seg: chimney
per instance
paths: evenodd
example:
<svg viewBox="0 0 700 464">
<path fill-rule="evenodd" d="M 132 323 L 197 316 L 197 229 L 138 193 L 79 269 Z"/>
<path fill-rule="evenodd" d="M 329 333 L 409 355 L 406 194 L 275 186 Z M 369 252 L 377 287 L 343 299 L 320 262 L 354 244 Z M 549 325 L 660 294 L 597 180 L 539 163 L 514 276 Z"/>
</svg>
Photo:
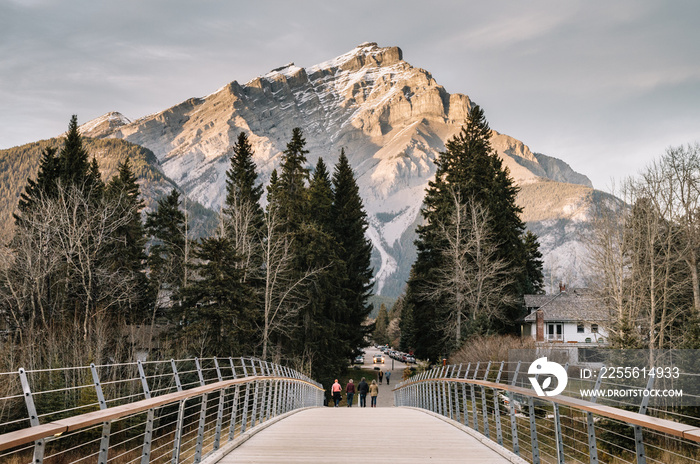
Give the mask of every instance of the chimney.
<svg viewBox="0 0 700 464">
<path fill-rule="evenodd" d="M 565 293 L 567 292 L 566 287 L 566 283 L 565 285 L 562 281 L 561 283 L 560 281 L 559 286 L 560 293 Z"/>
</svg>

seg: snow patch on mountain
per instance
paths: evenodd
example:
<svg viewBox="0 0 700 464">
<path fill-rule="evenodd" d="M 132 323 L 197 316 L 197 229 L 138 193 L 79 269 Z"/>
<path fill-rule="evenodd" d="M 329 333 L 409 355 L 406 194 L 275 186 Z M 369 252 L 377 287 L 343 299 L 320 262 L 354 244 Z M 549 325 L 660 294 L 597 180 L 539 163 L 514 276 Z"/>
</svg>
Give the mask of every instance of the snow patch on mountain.
<svg viewBox="0 0 700 464">
<path fill-rule="evenodd" d="M 376 43 L 367 42 L 338 57 L 306 68 L 289 63 L 242 84 L 234 81 L 203 98 L 192 98 L 163 111 L 130 122 L 124 117 L 106 115 L 82 126 L 87 136 L 123 138 L 151 149 L 158 159 L 165 174 L 172 179 L 193 199 L 218 212 L 225 196 L 225 182 L 232 146 L 241 131 L 247 133 L 254 149 L 261 180 L 266 183 L 279 162 L 294 127 L 301 127 L 307 142 L 309 168 L 322 156 L 328 165 L 335 164 L 343 147 L 354 169 L 370 222 L 368 234 L 375 247 L 377 289 L 401 287 L 400 282 L 389 283 L 391 279 L 404 280 L 408 275 L 407 262 L 414 254 L 412 240 L 425 190 L 436 169 L 434 161 L 445 148 L 445 141 L 459 132 L 472 105 L 468 96 L 448 93 L 426 70 L 415 68 L 403 60 L 403 53 L 399 47 L 379 47 Z M 575 228 L 586 224 L 590 196 L 566 186 L 575 184 L 590 191 L 590 180 L 560 160 L 533 153 L 523 142 L 494 131 L 491 143 L 520 187 L 532 186 L 537 195 L 523 197 L 529 212 L 528 226 L 554 218 L 556 224 L 542 227 L 546 244 L 541 247 L 545 258 L 555 250 L 575 250 L 554 232 L 560 219 Z M 566 207 L 561 203 L 562 194 L 571 200 Z"/>
</svg>

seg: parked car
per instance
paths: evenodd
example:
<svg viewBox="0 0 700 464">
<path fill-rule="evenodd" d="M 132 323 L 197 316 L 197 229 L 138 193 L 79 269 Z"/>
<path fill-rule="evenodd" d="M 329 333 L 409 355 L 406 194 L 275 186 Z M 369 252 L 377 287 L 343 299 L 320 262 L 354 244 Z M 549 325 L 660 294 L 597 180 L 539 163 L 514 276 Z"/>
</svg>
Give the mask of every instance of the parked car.
<svg viewBox="0 0 700 464">
<path fill-rule="evenodd" d="M 357 356 L 356 356 L 353 362 L 355 364 L 364 364 L 364 357 L 363 355 L 359 355 Z"/>
<path fill-rule="evenodd" d="M 405 362 L 410 363 L 416 363 L 416 360 L 414 356 L 410 355 L 409 354 L 406 358 Z"/>
<path fill-rule="evenodd" d="M 382 363 L 382 365 L 385 361 L 384 356 L 378 354 L 373 357 L 373 363 Z"/>
</svg>

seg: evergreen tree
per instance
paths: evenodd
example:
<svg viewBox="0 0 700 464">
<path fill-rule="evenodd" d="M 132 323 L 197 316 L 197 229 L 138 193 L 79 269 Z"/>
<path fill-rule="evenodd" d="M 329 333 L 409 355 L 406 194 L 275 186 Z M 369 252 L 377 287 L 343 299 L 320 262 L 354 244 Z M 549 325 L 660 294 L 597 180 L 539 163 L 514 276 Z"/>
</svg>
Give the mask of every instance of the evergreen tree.
<svg viewBox="0 0 700 464">
<path fill-rule="evenodd" d="M 492 242 L 498 245 L 493 258 L 509 263 L 513 271 L 513 283 L 508 285 L 507 292 L 519 301 L 527 286 L 528 278 L 525 270 L 527 259 L 526 249 L 523 239 L 524 225 L 520 217 L 521 210 L 515 202 L 518 189 L 490 144 L 490 129 L 481 108 L 476 105 L 470 111 L 466 123 L 460 133 L 446 143 L 446 151 L 440 154 L 436 162 L 437 168 L 435 180 L 429 183 L 421 212 L 424 219 L 424 225 L 417 227 L 418 237 L 416 243 L 418 255 L 413 267 L 407 290 L 407 303 L 412 313 L 412 334 L 417 355 L 434 359 L 447 355 L 451 348 L 441 338 L 441 321 L 446 311 L 446 302 L 427 300 L 424 295 L 444 264 L 441 251 L 448 246 L 442 230 L 448 225 L 455 210 L 454 198 L 468 199 L 479 203 L 488 213 L 490 230 L 493 231 Z M 484 332 L 497 331 L 506 332 L 515 330 L 515 322 L 521 314 L 522 304 L 513 304 L 505 309 L 503 322 L 496 325 L 473 327 L 471 331 Z"/>
<path fill-rule="evenodd" d="M 75 185 L 80 188 L 84 188 L 90 168 L 88 158 L 88 154 L 83 145 L 82 138 L 78 129 L 77 116 L 73 115 L 70 121 L 64 144 L 59 154 L 59 176 L 61 181 L 64 186 Z"/>
<path fill-rule="evenodd" d="M 250 302 L 251 294 L 250 289 L 242 281 L 242 269 L 238 265 L 233 244 L 226 236 L 217 236 L 203 239 L 194 248 L 193 254 L 197 264 L 193 265 L 195 276 L 182 291 L 183 306 L 179 314 L 183 323 L 180 327 L 179 339 L 189 354 L 200 356 L 229 356 L 233 353 L 252 353 L 255 347 L 254 338 L 254 327 Z"/>
<path fill-rule="evenodd" d="M 331 211 L 333 196 L 329 175 L 323 159 L 319 159 L 308 189 L 308 209 L 307 214 L 310 219 L 301 225 L 302 229 L 297 239 L 302 269 L 317 269 L 319 273 L 314 277 L 313 284 L 306 288 L 308 304 L 302 308 L 301 326 L 305 352 L 314 354 L 312 371 L 319 378 L 330 381 L 339 370 L 344 368 L 356 349 L 352 335 L 356 328 L 350 325 L 348 316 L 349 312 L 342 297 L 343 290 L 347 282 L 346 267 L 338 253 L 339 245 L 333 234 Z"/>
<path fill-rule="evenodd" d="M 146 240 L 144 226 L 141 219 L 141 214 L 144 204 L 140 197 L 140 191 L 135 174 L 133 173 L 130 161 L 128 157 L 124 162 L 119 164 L 118 173 L 110 181 L 106 189 L 106 194 L 117 202 L 121 211 L 121 215 L 127 218 L 127 223 L 118 229 L 116 233 L 119 237 L 117 251 L 114 255 L 113 263 L 114 267 L 129 273 L 138 282 L 137 286 L 138 290 L 126 309 L 130 320 L 134 322 L 142 320 L 146 314 L 148 293 L 148 283 L 145 273 L 146 256 L 145 251 Z"/>
<path fill-rule="evenodd" d="M 262 184 L 257 184 L 257 177 L 256 166 L 253 160 L 253 149 L 245 133 L 241 132 L 238 137 L 237 142 L 233 147 L 233 153 L 230 167 L 227 171 L 226 189 L 227 193 L 225 204 L 224 212 L 229 212 L 243 204 L 250 205 L 254 208 L 254 219 L 252 222 L 256 229 L 262 228 L 263 214 L 260 204 L 260 200 L 262 196 L 263 190 Z"/>
<path fill-rule="evenodd" d="M 151 278 L 151 284 L 159 302 L 173 298 L 178 289 L 184 284 L 186 260 L 185 255 L 186 241 L 185 226 L 185 214 L 179 209 L 180 201 L 180 195 L 178 191 L 173 189 L 170 194 L 158 201 L 156 210 L 147 214 L 145 226 L 148 234 L 153 241 L 148 258 Z"/>
<path fill-rule="evenodd" d="M 286 221 L 288 231 L 294 232 L 307 217 L 307 196 L 306 183 L 309 179 L 309 169 L 305 167 L 307 160 L 305 155 L 309 153 L 305 148 L 306 143 L 300 128 L 294 128 L 291 139 L 283 153 L 279 181 L 275 183 L 276 199 Z"/>
<path fill-rule="evenodd" d="M 327 231 L 332 232 L 333 228 L 332 224 L 331 211 L 333 200 L 333 194 L 331 182 L 329 174 L 323 158 L 319 157 L 309 187 L 309 200 L 311 211 L 311 217 Z"/>
<path fill-rule="evenodd" d="M 333 176 L 334 195 L 331 213 L 331 222 L 336 240 L 339 245 L 338 256 L 345 263 L 346 269 L 347 281 L 342 295 L 348 312 L 347 325 L 353 329 L 349 334 L 349 343 L 353 349 L 363 346 L 365 337 L 372 328 L 363 324 L 373 308 L 367 303 L 371 294 L 373 271 L 371 267 L 372 243 L 366 236 L 368 225 L 367 217 L 354 175 L 345 152 L 341 149 L 341 154 L 335 168 Z"/>
<path fill-rule="evenodd" d="M 389 318 L 385 303 L 381 303 L 375 324 L 375 327 L 373 336 L 375 343 L 382 345 L 389 343 L 388 335 L 387 331 L 389 323 Z"/>
<path fill-rule="evenodd" d="M 544 277 L 542 269 L 543 263 L 542 254 L 539 250 L 539 244 L 537 235 L 528 230 L 524 237 L 524 241 L 526 253 L 526 273 L 527 279 L 524 294 L 537 294 L 544 293 Z"/>
<path fill-rule="evenodd" d="M 268 196 L 268 204 L 270 204 L 274 201 L 276 202 L 279 195 L 279 178 L 278 174 L 277 169 L 273 169 L 273 170 L 270 176 L 270 180 L 267 188 Z"/>
<path fill-rule="evenodd" d="M 53 147 L 46 147 L 43 152 L 36 180 L 28 179 L 24 191 L 21 195 L 18 205 L 18 213 L 14 216 L 16 222 L 20 221 L 22 214 L 28 212 L 35 206 L 36 202 L 40 197 L 55 198 L 57 186 L 56 182 L 59 174 L 59 168 L 58 159 L 56 155 L 57 149 Z"/>
<path fill-rule="evenodd" d="M 93 157 L 88 169 L 86 180 L 86 185 L 85 192 L 94 200 L 101 199 L 105 191 L 105 185 L 100 172 L 98 163 L 95 157 Z"/>
</svg>

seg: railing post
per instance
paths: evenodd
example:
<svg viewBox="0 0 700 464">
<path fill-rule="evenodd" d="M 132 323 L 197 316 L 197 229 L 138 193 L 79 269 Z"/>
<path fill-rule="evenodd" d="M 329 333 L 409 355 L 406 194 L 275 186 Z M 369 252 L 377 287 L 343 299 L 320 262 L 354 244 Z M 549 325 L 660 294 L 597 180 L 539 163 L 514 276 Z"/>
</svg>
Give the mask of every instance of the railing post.
<svg viewBox="0 0 700 464">
<path fill-rule="evenodd" d="M 267 380 L 263 380 L 259 383 L 261 384 L 260 400 L 258 416 L 258 422 L 261 423 L 263 422 L 263 418 L 264 412 L 266 405 L 265 403 L 267 394 Z M 265 376 L 266 374 L 262 359 L 259 362 L 260 376 Z"/>
<path fill-rule="evenodd" d="M 221 432 L 223 419 L 224 406 L 224 402 L 226 389 L 219 389 L 219 402 L 218 406 L 216 423 L 214 443 L 213 444 L 213 450 L 215 451 L 219 449 L 220 445 Z M 217 357 L 214 357 L 215 368 L 216 370 L 218 382 L 222 382 L 223 379 Z"/>
<path fill-rule="evenodd" d="M 642 427 L 636 424 L 634 427 L 637 464 L 646 464 L 645 446 L 643 440 Z M 649 395 L 644 395 L 639 410 L 639 414 L 643 414 L 646 415 L 648 407 Z M 655 376 L 650 376 L 645 390 L 648 391 L 652 389 L 655 380 Z"/>
<path fill-rule="evenodd" d="M 563 439 L 562 435 L 560 413 L 558 403 L 552 402 L 554 414 L 555 435 L 555 439 L 557 448 L 557 452 L 558 464 L 565 464 L 565 460 L 563 444 Z M 567 362 L 564 367 L 564 371 L 568 372 L 569 363 Z"/>
<path fill-rule="evenodd" d="M 529 416 L 530 430 L 531 442 L 532 460 L 533 464 L 539 464 L 540 460 L 537 434 L 534 401 L 532 397 L 528 397 L 528 406 Z"/>
<path fill-rule="evenodd" d="M 208 399 L 208 394 L 202 394 L 202 400 L 198 428 L 198 432 L 194 457 L 194 464 L 201 462 L 206 418 L 206 414 Z M 202 369 L 198 358 L 195 358 L 195 363 L 201 387 L 205 385 Z"/>
<path fill-rule="evenodd" d="M 181 400 L 179 404 L 177 422 L 173 446 L 172 464 L 179 464 L 179 459 L 183 425 L 186 400 Z M 171 366 L 177 390 L 182 392 L 182 386 L 176 366 L 175 360 L 171 358 Z"/>
<path fill-rule="evenodd" d="M 428 373 L 425 387 L 426 391 L 426 409 L 433 411 L 434 402 L 433 393 L 433 383 L 432 378 L 434 374 L 434 370 L 430 370 Z"/>
<path fill-rule="evenodd" d="M 593 415 L 591 412 L 587 412 L 587 426 L 589 446 L 589 460 L 590 464 L 597 464 L 598 462 L 597 448 L 595 432 L 595 427 Z M 597 401 L 597 397 L 596 393 L 600 388 L 602 381 L 602 376 L 605 369 L 600 368 L 594 389 L 593 395 L 590 399 L 590 402 L 594 403 Z"/>
<path fill-rule="evenodd" d="M 500 410 L 499 395 L 498 390 L 494 388 L 493 390 L 494 400 L 494 411 L 496 427 L 497 443 L 501 446 L 503 446 L 503 440 L 501 423 L 500 414 Z M 502 361 L 499 368 L 496 380 L 496 383 L 500 383 L 500 381 L 504 365 L 504 361 Z"/>
<path fill-rule="evenodd" d="M 471 384 L 471 399 L 472 403 L 473 421 L 473 427 L 478 433 L 478 423 L 477 408 L 476 401 L 475 388 L 474 384 Z M 476 379 L 477 377 L 480 362 L 477 362 L 473 376 L 473 379 Z"/>
<path fill-rule="evenodd" d="M 563 439 L 561 427 L 561 423 L 559 407 L 558 403 L 552 402 L 554 414 L 555 435 L 555 439 L 557 448 L 557 454 L 558 464 L 565 464 L 565 459 L 563 445 Z M 567 362 L 564 367 L 564 371 L 568 372 L 569 363 Z"/>
<path fill-rule="evenodd" d="M 467 384 L 463 382 L 462 387 L 462 401 L 463 405 L 462 424 L 467 426 L 469 421 L 468 418 L 468 411 L 467 388 Z M 469 362 L 464 375 L 464 379 L 467 379 L 470 371 L 471 362 Z"/>
<path fill-rule="evenodd" d="M 259 384 L 258 380 L 255 380 L 253 402 L 251 414 L 251 428 L 255 427 L 256 423 L 256 419 L 258 403 L 259 388 Z M 257 377 L 257 373 L 255 365 L 255 361 L 251 358 L 252 375 Z"/>
<path fill-rule="evenodd" d="M 438 379 L 444 378 L 445 365 L 440 370 L 437 375 L 436 386 L 437 410 L 436 412 L 441 415 L 444 415 L 442 411 L 443 409 L 443 396 L 442 392 L 443 388 L 443 382 Z"/>
<path fill-rule="evenodd" d="M 486 395 L 484 386 L 481 386 L 482 411 L 484 426 L 484 433 L 486 437 L 490 438 L 490 433 L 488 419 L 488 409 Z M 487 366 L 483 381 L 488 381 L 488 377 L 492 363 L 490 360 L 487 365 Z"/>
<path fill-rule="evenodd" d="M 26 372 L 23 368 L 19 368 L 19 374 L 24 397 L 30 421 L 30 426 L 34 427 L 40 425 L 37 412 L 27 377 Z M 35 441 L 33 457 L 33 464 L 42 464 L 43 462 L 45 447 L 45 439 L 42 439 Z"/>
<path fill-rule="evenodd" d="M 246 382 L 244 401 L 242 413 L 242 419 L 240 432 L 242 433 L 246 431 L 248 419 L 248 412 L 250 389 L 250 383 Z M 242 356 L 241 359 L 244 377 L 247 378 L 248 376 L 245 360 Z"/>
<path fill-rule="evenodd" d="M 433 403 L 432 406 L 432 411 L 437 413 L 439 412 L 438 405 L 438 390 L 437 392 L 438 385 L 438 381 L 434 379 L 431 383 L 431 391 Z M 439 370 L 436 369 L 433 373 L 435 379 L 439 378 Z"/>
<path fill-rule="evenodd" d="M 282 368 L 285 377 L 287 378 L 284 383 L 284 397 L 282 405 L 282 412 L 280 413 L 285 413 L 289 411 L 289 401 L 291 384 L 290 384 L 288 368 L 284 366 Z"/>
<path fill-rule="evenodd" d="M 274 393 L 272 409 L 272 417 L 279 415 L 279 403 L 281 384 L 278 378 L 274 383 Z M 273 375 L 276 377 L 280 377 L 278 366 L 272 362 L 273 370 Z"/>
<path fill-rule="evenodd" d="M 236 385 L 234 391 L 234 395 L 232 403 L 231 416 L 229 428 L 229 436 L 228 440 L 231 441 L 234 439 L 235 434 L 235 430 L 237 410 L 239 398 L 239 385 Z M 233 358 L 229 357 L 230 364 L 233 378 L 236 379 L 237 375 Z"/>
<path fill-rule="evenodd" d="M 269 385 L 268 388 L 268 396 L 265 415 L 265 420 L 269 420 L 271 414 L 272 408 L 272 404 L 274 400 L 274 392 L 273 387 L 274 389 L 273 381 L 272 379 L 268 380 Z M 268 377 L 272 377 L 272 374 L 270 370 L 270 367 L 267 361 L 264 361 Z"/>
<path fill-rule="evenodd" d="M 456 421 L 458 422 L 460 421 L 459 398 L 459 384 L 455 382 L 454 387 L 454 397 L 453 401 L 454 409 L 454 416 Z M 460 373 L 461 374 L 462 365 L 460 362 L 457 372 L 453 374 L 455 378 L 459 378 Z"/>
<path fill-rule="evenodd" d="M 509 400 L 509 407 L 511 423 L 512 450 L 515 455 L 520 456 L 519 443 L 518 439 L 517 424 L 515 413 L 515 397 L 514 393 L 510 392 L 508 393 Z M 518 376 L 521 365 L 521 361 L 518 361 L 511 383 L 512 386 L 516 386 Z"/>
<path fill-rule="evenodd" d="M 111 428 L 111 421 L 103 422 L 103 428 L 100 443 L 100 450 L 98 456 L 98 464 L 106 464 L 108 459 L 109 444 Z M 96 393 L 100 409 L 103 410 L 107 408 L 106 403 L 96 367 L 94 363 L 90 363 L 91 370 Z"/>
<path fill-rule="evenodd" d="M 148 464 L 150 461 L 150 456 L 152 435 L 154 418 L 154 409 L 149 409 L 147 413 L 146 426 L 144 436 L 143 449 L 141 459 L 141 464 Z M 151 395 L 142 362 L 139 360 L 137 363 L 139 373 L 144 391 L 144 395 L 146 399 L 150 399 Z"/>
<path fill-rule="evenodd" d="M 447 407 L 446 416 L 449 414 L 449 418 L 453 420 L 452 387 L 452 382 L 448 380 L 446 383 L 446 400 L 445 402 Z M 447 376 L 449 378 L 451 378 L 454 372 L 456 366 L 452 365 Z"/>
</svg>

